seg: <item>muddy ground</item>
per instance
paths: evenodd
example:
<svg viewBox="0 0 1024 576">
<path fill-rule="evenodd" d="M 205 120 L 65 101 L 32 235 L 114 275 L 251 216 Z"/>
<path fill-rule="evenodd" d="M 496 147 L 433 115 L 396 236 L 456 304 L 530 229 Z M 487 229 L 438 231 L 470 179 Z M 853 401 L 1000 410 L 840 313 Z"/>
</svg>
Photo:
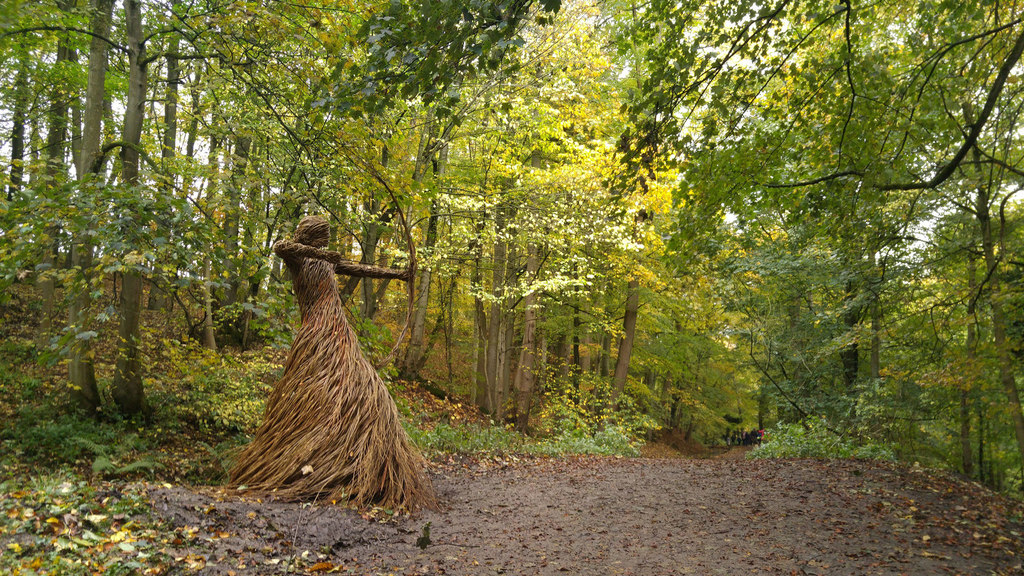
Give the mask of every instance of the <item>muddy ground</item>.
<svg viewBox="0 0 1024 576">
<path fill-rule="evenodd" d="M 178 571 L 223 575 L 301 573 L 513 575 L 608 574 L 664 575 L 675 574 L 1024 574 L 1024 509 L 1017 503 L 946 474 L 880 463 L 849 461 L 748 461 L 731 454 L 713 460 L 588 458 L 564 460 L 518 460 L 449 461 L 433 464 L 432 477 L 445 508 L 381 523 L 368 514 L 330 505 L 305 505 L 238 499 L 213 491 L 190 491 L 180 488 L 153 490 L 154 509 L 182 535 L 182 547 L 172 550 Z"/>
</svg>

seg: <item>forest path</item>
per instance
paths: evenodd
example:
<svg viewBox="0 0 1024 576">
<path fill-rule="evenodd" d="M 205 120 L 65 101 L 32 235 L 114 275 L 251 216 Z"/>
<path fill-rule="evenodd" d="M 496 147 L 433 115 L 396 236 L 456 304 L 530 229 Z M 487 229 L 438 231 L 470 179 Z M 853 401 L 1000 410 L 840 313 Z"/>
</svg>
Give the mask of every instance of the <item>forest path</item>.
<svg viewBox="0 0 1024 576">
<path fill-rule="evenodd" d="M 334 571 L 359 574 L 638 574 L 1021 574 L 1024 543 L 1021 505 L 945 474 L 875 462 L 791 460 L 580 459 L 450 461 L 433 465 L 434 484 L 446 508 L 383 524 L 339 507 L 247 501 L 173 488 L 153 491 L 154 509 L 179 530 L 189 525 L 198 536 L 190 548 L 177 551 L 204 574 L 273 574 L 296 568 L 301 574 Z M 422 548 L 424 527 L 430 523 L 429 544 Z"/>
<path fill-rule="evenodd" d="M 727 451 L 713 457 L 713 459 L 724 460 L 741 460 L 745 459 L 747 454 L 753 449 L 753 446 L 732 446 Z"/>
</svg>

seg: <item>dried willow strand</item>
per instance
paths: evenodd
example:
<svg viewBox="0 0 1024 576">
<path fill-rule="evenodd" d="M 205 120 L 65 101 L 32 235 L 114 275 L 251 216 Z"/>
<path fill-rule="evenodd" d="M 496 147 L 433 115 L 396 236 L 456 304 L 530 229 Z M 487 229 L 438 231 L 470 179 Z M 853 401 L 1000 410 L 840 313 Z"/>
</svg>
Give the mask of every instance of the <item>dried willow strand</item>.
<svg viewBox="0 0 1024 576">
<path fill-rule="evenodd" d="M 300 223 L 293 240 L 276 243 L 275 251 L 290 268 L 303 322 L 291 347 L 281 379 L 275 384 L 268 401 L 264 419 L 251 444 L 241 452 L 230 474 L 232 486 L 273 493 L 278 498 L 300 500 L 316 498 L 406 510 L 436 506 L 435 495 L 424 473 L 422 458 L 408 440 L 395 404 L 381 377 L 362 353 L 356 335 L 346 320 L 334 275 L 341 257 L 325 250 L 330 227 L 322 217 L 306 217 Z M 347 262 L 365 270 L 403 273 L 396 270 Z"/>
</svg>

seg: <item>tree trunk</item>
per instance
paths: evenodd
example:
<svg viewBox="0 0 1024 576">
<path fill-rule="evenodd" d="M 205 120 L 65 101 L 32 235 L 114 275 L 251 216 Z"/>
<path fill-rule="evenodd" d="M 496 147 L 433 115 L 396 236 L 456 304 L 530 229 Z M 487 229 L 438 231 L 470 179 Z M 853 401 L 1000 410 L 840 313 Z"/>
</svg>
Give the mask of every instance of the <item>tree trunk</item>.
<svg viewBox="0 0 1024 576">
<path fill-rule="evenodd" d="M 381 236 L 381 225 L 371 220 L 367 225 L 364 235 L 363 245 L 363 257 L 362 262 L 368 264 L 375 264 L 377 259 L 376 252 Z M 360 310 L 364 320 L 370 320 L 375 317 L 377 310 L 376 284 L 372 278 L 363 278 L 360 285 L 362 301 Z M 375 200 L 368 204 L 369 213 L 375 216 L 378 206 Z"/>
<path fill-rule="evenodd" d="M 247 136 L 236 133 L 232 155 L 231 177 L 226 190 L 227 205 L 225 212 L 224 232 L 227 255 L 226 267 L 228 274 L 228 285 L 220 301 L 222 306 L 231 306 L 240 302 L 240 289 L 242 284 L 239 267 L 241 239 L 242 180 L 248 164 L 252 139 Z M 232 316 L 230 321 L 224 321 L 222 325 L 231 341 L 237 345 L 241 345 L 243 332 L 240 312 Z"/>
<path fill-rule="evenodd" d="M 581 370 L 580 337 L 581 324 L 580 313 L 580 303 L 579 290 L 577 290 L 575 295 L 572 316 L 571 373 L 573 388 L 579 390 L 580 386 Z M 578 280 L 578 272 L 574 263 L 572 272 L 573 280 Z"/>
<path fill-rule="evenodd" d="M 202 67 L 196 66 L 195 77 L 190 84 L 190 99 L 192 103 L 191 112 L 191 119 L 188 126 L 186 139 L 185 154 L 190 158 L 194 158 L 195 152 L 195 146 L 198 136 L 198 126 L 201 113 L 200 102 L 201 104 L 200 84 L 202 73 Z M 186 185 L 186 190 L 190 187 Z"/>
<path fill-rule="evenodd" d="M 499 403 L 499 390 L 501 379 L 499 371 L 499 352 L 501 347 L 502 325 L 502 302 L 504 295 L 505 270 L 507 249 L 507 243 L 502 239 L 505 229 L 505 211 L 504 206 L 499 204 L 496 210 L 496 238 L 493 248 L 492 267 L 492 303 L 490 308 L 486 357 L 487 392 L 484 401 L 483 410 L 490 415 L 496 413 Z"/>
<path fill-rule="evenodd" d="M 528 430 L 529 418 L 536 378 L 536 353 L 537 295 L 535 291 L 529 290 L 524 298 L 524 319 L 522 343 L 514 387 L 516 394 L 516 400 L 515 404 L 516 412 L 515 424 L 518 431 L 525 434 Z M 527 264 L 527 273 L 529 281 L 535 282 L 538 268 L 537 246 L 531 243 L 528 247 Z"/>
<path fill-rule="evenodd" d="M 998 239 L 993 234 L 990 209 L 991 191 L 981 170 L 981 155 L 978 149 L 974 148 L 972 153 L 979 182 L 976 189 L 974 212 L 979 227 L 986 274 L 993 335 L 1000 380 L 1008 400 L 1020 458 L 1024 463 L 1024 416 L 1016 383 L 1013 360 L 1006 336 L 1006 322 L 1003 311 L 1001 290 L 1002 278 L 999 259 L 996 255 L 996 242 L 998 241 L 1000 254 L 1004 253 L 1002 244 L 1004 225 L 1000 226 Z M 973 121 L 973 112 L 969 103 L 964 106 L 965 121 L 969 126 Z"/>
<path fill-rule="evenodd" d="M 871 304 L 871 326 L 872 334 L 869 365 L 870 378 L 874 380 L 880 379 L 881 340 L 881 333 L 882 311 L 880 297 L 880 287 L 881 281 L 875 282 L 875 289 Z M 877 270 L 876 254 L 872 251 L 871 258 L 872 269 Z"/>
<path fill-rule="evenodd" d="M 211 287 L 212 265 L 212 260 L 208 257 L 205 260 L 205 274 L 203 284 L 202 282 L 205 315 L 203 323 L 203 346 L 207 349 L 217 351 L 216 336 L 213 320 L 213 300 Z"/>
<path fill-rule="evenodd" d="M 514 311 L 510 309 L 503 311 L 503 322 L 505 329 L 500 342 L 499 371 L 500 379 L 497 412 L 499 420 L 504 420 L 511 392 L 512 378 L 518 356 L 516 349 L 516 325 Z M 503 284 L 506 288 L 515 284 L 518 265 L 518 256 L 515 244 L 510 244 L 506 256 L 505 277 Z"/>
<path fill-rule="evenodd" d="M 424 343 L 426 318 L 432 277 L 432 272 L 429 266 L 424 266 L 418 285 L 419 292 L 415 305 L 410 334 L 410 341 L 403 364 L 401 374 L 404 379 L 415 379 L 419 377 L 419 372 L 423 366 L 425 342 Z M 424 256 L 428 257 L 436 244 L 438 216 L 436 203 L 432 203 L 428 220 Z"/>
<path fill-rule="evenodd" d="M 841 362 L 844 390 L 847 395 L 852 395 L 859 371 L 859 345 L 855 336 L 848 345 L 839 352 Z M 855 305 L 856 291 L 855 283 L 851 280 L 846 282 L 845 293 L 845 308 L 843 314 L 843 322 L 849 332 L 855 331 L 860 319 L 860 311 L 859 306 Z"/>
<path fill-rule="evenodd" d="M 161 164 L 163 175 L 167 182 L 163 189 L 163 193 L 169 196 L 173 194 L 173 170 L 171 164 L 176 154 L 177 124 L 178 91 L 180 79 L 180 71 L 176 54 L 178 50 L 179 40 L 178 35 L 172 35 L 168 42 L 168 53 L 166 57 L 166 88 L 164 98 L 164 125 L 163 140 L 161 148 Z M 162 310 L 166 308 L 173 302 L 168 291 L 160 289 L 158 278 L 154 275 L 149 293 L 148 310 Z M 171 230 L 169 222 L 164 221 L 159 224 L 170 234 Z M 180 0 L 173 0 L 171 4 L 172 12 Z"/>
<path fill-rule="evenodd" d="M 424 341 L 426 317 L 431 287 L 432 271 L 429 266 L 424 266 L 418 286 L 420 291 L 416 300 L 410 333 L 410 341 L 402 366 L 402 376 L 407 379 L 417 379 L 425 360 L 425 345 Z M 434 157 L 432 141 L 437 132 L 436 124 L 431 124 L 431 128 L 425 131 L 421 138 L 416 167 L 414 171 L 414 181 L 422 181 L 425 173 L 425 165 Z M 438 207 L 435 200 L 430 204 L 424 254 L 424 258 L 428 258 L 436 245 L 438 220 Z M 443 176 L 446 169 L 447 157 L 447 146 L 441 149 L 438 159 L 433 161 L 435 177 Z"/>
<path fill-rule="evenodd" d="M 619 398 L 623 392 L 627 378 L 634 340 L 639 304 L 639 280 L 630 280 L 627 287 L 628 292 L 624 320 L 624 336 L 620 344 L 614 375 L 611 405 L 613 411 L 617 409 Z"/>
<path fill-rule="evenodd" d="M 975 215 L 980 228 L 983 251 L 989 285 L 988 295 L 991 314 L 992 329 L 1000 381 L 1004 389 L 1008 401 L 1020 457 L 1024 462 L 1024 415 L 1015 379 L 1013 361 L 1006 336 L 1006 322 L 1003 310 L 1001 288 L 1002 280 L 992 228 L 989 204 L 989 191 L 980 186 L 977 192 Z"/>
<path fill-rule="evenodd" d="M 971 429 L 970 396 L 976 369 L 977 336 L 976 313 L 977 291 L 975 246 L 973 240 L 968 247 L 967 276 L 968 285 L 967 328 L 965 347 L 965 355 L 967 362 L 966 373 L 967 377 L 961 382 L 960 397 L 960 444 L 963 473 L 969 477 L 974 475 L 973 455 L 971 443 Z"/>
<path fill-rule="evenodd" d="M 10 167 L 7 194 L 7 201 L 12 203 L 16 195 L 20 192 L 24 171 L 25 134 L 26 118 L 29 96 L 27 55 L 23 52 L 20 57 L 17 73 L 14 82 L 14 108 L 12 117 Z"/>
<path fill-rule="evenodd" d="M 83 121 L 81 151 L 76 163 L 79 179 L 85 181 L 101 168 L 97 161 L 99 156 L 104 105 L 108 44 L 101 39 L 109 35 L 114 0 L 96 0 L 91 26 L 93 36 L 90 45 L 86 99 Z M 69 366 L 69 377 L 73 389 L 72 396 L 80 407 L 91 414 L 101 405 L 97 387 L 90 340 L 86 338 L 76 339 L 75 345 L 71 347 Z M 89 240 L 73 239 L 71 249 L 72 266 L 78 269 L 83 278 L 83 286 L 72 299 L 69 308 L 69 324 L 72 330 L 79 334 L 87 333 L 85 326 L 91 304 L 90 290 L 93 246 Z"/>
<path fill-rule="evenodd" d="M 611 333 L 603 332 L 601 336 L 601 354 L 599 366 L 599 374 L 601 378 L 607 378 L 610 374 L 610 367 Z"/>
<path fill-rule="evenodd" d="M 474 324 L 477 338 L 475 355 L 476 361 L 473 381 L 472 396 L 473 403 L 483 410 L 486 404 L 487 388 L 486 363 L 486 344 L 489 331 L 483 299 L 479 296 L 482 280 L 481 266 L 482 254 L 482 244 L 480 240 L 478 227 L 475 261 L 470 284 L 476 288 L 474 299 Z"/>
<path fill-rule="evenodd" d="M 978 478 L 983 484 L 986 478 L 985 469 L 986 460 L 985 457 L 985 424 L 984 403 L 978 402 L 976 404 L 978 420 L 978 447 L 977 451 L 978 455 L 977 462 Z"/>
<path fill-rule="evenodd" d="M 23 182 L 25 158 L 25 131 L 30 92 L 28 78 L 28 54 L 23 52 L 14 86 L 15 96 L 15 109 L 13 113 L 11 139 L 11 163 L 7 196 L 8 202 L 13 202 L 16 196 L 20 194 Z M 55 244 L 53 236 L 56 232 L 56 227 L 47 226 L 47 240 L 43 248 L 40 270 L 36 283 L 42 305 L 39 328 L 36 337 L 37 346 L 42 347 L 48 345 L 53 326 L 55 290 L 52 274 Z M 55 112 L 57 118 L 51 118 L 51 127 L 55 135 L 61 132 L 59 126 L 65 116 L 57 106 Z M 55 142 L 52 151 L 55 153 L 62 148 Z M 47 159 L 56 163 L 58 158 Z M 56 168 L 51 175 L 56 178 Z"/>
<path fill-rule="evenodd" d="M 124 273 L 121 297 L 121 313 L 118 344 L 118 358 L 112 385 L 113 397 L 122 414 L 134 415 L 142 412 L 145 406 L 139 347 L 141 337 L 140 324 L 144 281 L 140 269 L 130 266 Z M 145 45 L 142 30 L 142 11 L 141 0 L 125 0 L 126 36 L 129 60 L 129 81 L 121 152 L 123 184 L 130 189 L 138 186 L 142 127 L 145 114 L 147 79 Z M 130 219 L 137 225 L 142 224 L 137 215 Z"/>
</svg>

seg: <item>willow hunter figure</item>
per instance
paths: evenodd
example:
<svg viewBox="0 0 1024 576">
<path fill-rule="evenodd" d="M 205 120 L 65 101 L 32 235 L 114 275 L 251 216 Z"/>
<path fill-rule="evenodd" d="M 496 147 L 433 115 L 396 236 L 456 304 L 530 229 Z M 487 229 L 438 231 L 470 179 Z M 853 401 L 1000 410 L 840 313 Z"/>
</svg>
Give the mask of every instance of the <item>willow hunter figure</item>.
<svg viewBox="0 0 1024 576">
<path fill-rule="evenodd" d="M 252 443 L 242 451 L 230 473 L 231 485 L 259 491 L 273 491 L 277 497 L 289 499 L 321 499 L 407 510 L 435 505 L 433 491 L 423 471 L 422 458 L 410 444 L 394 402 L 380 376 L 361 351 L 357 337 L 347 321 L 339 295 L 335 273 L 359 276 L 408 280 L 410 272 L 344 261 L 339 253 L 326 250 L 331 228 L 324 217 L 308 216 L 300 221 L 292 240 L 279 241 L 273 248 L 290 269 L 301 314 L 301 326 L 291 346 L 282 376 L 271 392 L 263 421 Z"/>
</svg>

